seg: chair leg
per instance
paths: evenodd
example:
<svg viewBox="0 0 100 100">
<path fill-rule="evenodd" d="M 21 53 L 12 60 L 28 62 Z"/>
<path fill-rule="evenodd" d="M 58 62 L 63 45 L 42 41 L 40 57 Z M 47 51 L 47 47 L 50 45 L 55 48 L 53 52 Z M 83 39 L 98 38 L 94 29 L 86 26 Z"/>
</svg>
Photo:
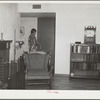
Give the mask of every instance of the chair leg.
<svg viewBox="0 0 100 100">
<path fill-rule="evenodd" d="M 49 89 L 52 89 L 52 82 L 50 78 L 49 83 Z"/>
<path fill-rule="evenodd" d="M 25 82 L 25 90 L 27 87 L 28 81 L 26 79 Z"/>
</svg>

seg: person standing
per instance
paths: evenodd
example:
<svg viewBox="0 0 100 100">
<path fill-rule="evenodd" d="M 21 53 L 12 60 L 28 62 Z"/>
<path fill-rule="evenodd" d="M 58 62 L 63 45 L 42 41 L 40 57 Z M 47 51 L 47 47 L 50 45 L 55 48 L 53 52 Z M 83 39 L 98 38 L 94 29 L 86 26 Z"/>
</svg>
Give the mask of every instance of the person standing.
<svg viewBox="0 0 100 100">
<path fill-rule="evenodd" d="M 31 34 L 29 35 L 28 42 L 29 48 L 29 52 L 37 51 L 37 50 L 38 45 L 41 49 L 41 46 L 39 42 L 38 44 L 36 37 L 35 38 L 36 30 L 34 27 L 31 31 Z"/>
</svg>

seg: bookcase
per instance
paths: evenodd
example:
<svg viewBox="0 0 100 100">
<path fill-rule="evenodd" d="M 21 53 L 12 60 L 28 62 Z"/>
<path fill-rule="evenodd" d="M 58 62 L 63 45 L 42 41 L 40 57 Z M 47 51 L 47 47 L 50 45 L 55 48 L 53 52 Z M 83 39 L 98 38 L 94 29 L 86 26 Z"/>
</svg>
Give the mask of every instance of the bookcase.
<svg viewBox="0 0 100 100">
<path fill-rule="evenodd" d="M 100 44 L 86 44 L 82 43 L 84 44 L 79 44 L 71 43 L 70 46 L 70 78 L 91 78 L 100 79 Z"/>
</svg>

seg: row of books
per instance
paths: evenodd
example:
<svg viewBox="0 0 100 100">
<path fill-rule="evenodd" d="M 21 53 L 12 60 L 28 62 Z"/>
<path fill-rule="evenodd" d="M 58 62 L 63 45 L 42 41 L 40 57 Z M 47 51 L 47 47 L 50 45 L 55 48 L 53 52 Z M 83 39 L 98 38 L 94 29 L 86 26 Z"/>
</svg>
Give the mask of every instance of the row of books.
<svg viewBox="0 0 100 100">
<path fill-rule="evenodd" d="M 71 57 L 71 61 L 74 62 L 100 62 L 100 54 L 72 54 Z"/>
<path fill-rule="evenodd" d="M 71 67 L 72 69 L 83 70 L 88 70 L 99 71 L 100 69 L 100 63 L 71 63 Z"/>
<path fill-rule="evenodd" d="M 85 62 L 100 62 L 100 54 L 98 55 L 91 55 L 87 54 L 89 55 L 84 55 L 83 58 Z"/>
<path fill-rule="evenodd" d="M 100 45 L 71 45 L 71 52 L 74 53 L 94 53 L 98 54 L 99 53 L 100 55 Z"/>
</svg>

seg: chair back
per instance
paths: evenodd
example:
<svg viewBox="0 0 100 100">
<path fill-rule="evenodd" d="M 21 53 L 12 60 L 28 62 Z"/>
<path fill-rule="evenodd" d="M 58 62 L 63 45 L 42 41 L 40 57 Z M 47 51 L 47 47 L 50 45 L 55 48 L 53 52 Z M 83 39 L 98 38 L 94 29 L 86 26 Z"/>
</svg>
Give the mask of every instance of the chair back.
<svg viewBox="0 0 100 100">
<path fill-rule="evenodd" d="M 24 60 L 25 58 L 26 69 L 30 69 L 28 70 L 32 69 L 30 70 L 39 69 L 44 69 L 48 71 L 47 64 L 48 66 L 49 54 L 45 53 L 46 54 L 38 53 L 25 53 Z"/>
</svg>

